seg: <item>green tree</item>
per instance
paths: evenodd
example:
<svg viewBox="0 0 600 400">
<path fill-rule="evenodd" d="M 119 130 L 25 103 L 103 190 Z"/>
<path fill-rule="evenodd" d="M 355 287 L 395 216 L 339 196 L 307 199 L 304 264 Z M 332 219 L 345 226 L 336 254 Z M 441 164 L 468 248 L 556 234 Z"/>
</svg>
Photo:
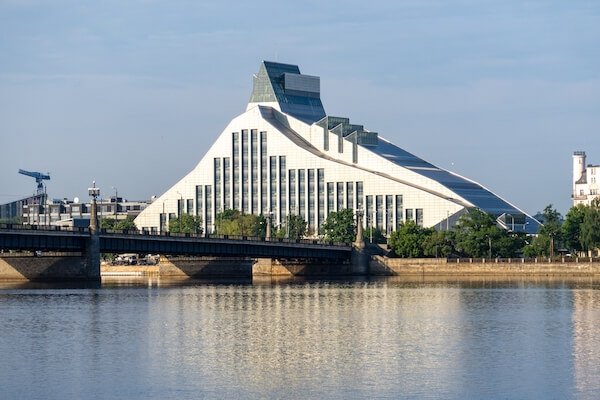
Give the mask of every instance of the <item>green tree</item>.
<svg viewBox="0 0 600 400">
<path fill-rule="evenodd" d="M 185 213 L 183 213 L 178 217 L 174 218 L 169 221 L 169 232 L 174 233 L 199 234 L 203 233 L 202 232 L 201 221 L 200 217 Z"/>
<path fill-rule="evenodd" d="M 565 246 L 573 253 L 579 252 L 583 250 L 581 239 L 581 227 L 584 221 L 585 214 L 588 207 L 582 204 L 579 204 L 568 211 L 565 217 L 565 219 L 562 225 L 562 235 Z"/>
<path fill-rule="evenodd" d="M 307 227 L 307 223 L 301 216 L 297 215 L 288 215 L 286 219 L 286 224 L 281 227 L 281 229 L 277 230 L 276 235 L 277 238 L 288 238 L 292 240 L 300 239 L 306 235 Z"/>
<path fill-rule="evenodd" d="M 327 240 L 335 242 L 351 243 L 355 240 L 356 232 L 356 226 L 354 220 L 353 210 L 349 209 L 344 209 L 339 211 L 330 213 L 327 218 L 322 227 L 324 233 Z"/>
<path fill-rule="evenodd" d="M 496 247 L 497 249 L 501 237 L 506 233 L 496 225 L 496 222 L 491 215 L 478 209 L 470 209 L 469 212 L 461 216 L 455 228 L 455 236 L 456 250 L 462 255 L 472 257 L 492 257 L 497 255 Z"/>
<path fill-rule="evenodd" d="M 221 235 L 238 236 L 245 236 L 264 237 L 266 233 L 266 219 L 262 216 L 258 216 L 251 214 L 244 214 L 237 210 L 227 209 L 216 215 L 215 226 L 216 233 Z"/>
<path fill-rule="evenodd" d="M 371 226 L 363 230 L 363 239 L 365 242 L 369 242 L 372 240 L 373 243 L 386 243 L 387 239 L 384 234 L 383 230 L 376 227 Z"/>
<path fill-rule="evenodd" d="M 432 234 L 434 230 L 418 226 L 413 220 L 408 220 L 400 225 L 399 229 L 391 233 L 387 243 L 397 256 L 405 258 L 417 258 L 425 256 L 425 242 Z"/>
<path fill-rule="evenodd" d="M 581 226 L 580 238 L 582 247 L 583 250 L 590 251 L 600 247 L 600 203 L 594 202 L 591 206 L 586 208 Z"/>
<path fill-rule="evenodd" d="M 430 235 L 424 238 L 423 245 L 423 251 L 425 256 L 432 257 L 447 257 L 454 253 L 455 253 L 455 235 L 454 231 L 433 231 Z"/>
</svg>

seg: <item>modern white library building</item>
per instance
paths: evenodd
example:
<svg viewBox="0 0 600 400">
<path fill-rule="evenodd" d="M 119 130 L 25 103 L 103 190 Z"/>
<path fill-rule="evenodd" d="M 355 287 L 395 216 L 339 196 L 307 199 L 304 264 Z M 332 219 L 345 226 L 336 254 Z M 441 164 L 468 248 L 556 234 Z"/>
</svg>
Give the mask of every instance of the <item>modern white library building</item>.
<svg viewBox="0 0 600 400">
<path fill-rule="evenodd" d="M 300 74 L 299 66 L 263 61 L 253 79 L 253 90 L 245 112 L 230 122 L 194 169 L 142 211 L 135 221 L 138 228 L 155 233 L 165 232 L 168 228 L 168 221 L 184 213 L 200 216 L 205 233 L 213 233 L 216 215 L 226 209 L 235 209 L 245 213 L 270 216 L 274 226 L 285 226 L 287 215 L 300 215 L 307 222 L 310 234 L 317 235 L 329 213 L 345 209 L 359 210 L 364 214 L 363 223 L 366 227 L 376 227 L 389 234 L 405 221 L 412 220 L 422 226 L 448 230 L 468 208 L 478 208 L 493 215 L 504 228 L 519 231 L 536 232 L 539 222 L 476 182 L 435 166 L 384 139 L 376 132 L 370 131 L 346 118 L 327 115 L 320 99 L 320 77 Z"/>
</svg>

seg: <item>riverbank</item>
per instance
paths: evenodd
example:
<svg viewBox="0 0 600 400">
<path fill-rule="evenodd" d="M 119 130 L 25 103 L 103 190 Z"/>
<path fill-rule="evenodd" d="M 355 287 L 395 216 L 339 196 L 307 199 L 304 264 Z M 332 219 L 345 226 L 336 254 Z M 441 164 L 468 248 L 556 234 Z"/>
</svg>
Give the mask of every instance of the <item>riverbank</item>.
<svg viewBox="0 0 600 400">
<path fill-rule="evenodd" d="M 519 276 L 517 275 L 540 276 L 600 276 L 600 261 L 596 259 L 583 258 L 577 259 L 569 259 L 565 258 L 549 260 L 545 259 L 434 259 L 427 258 L 421 259 L 412 259 L 390 258 L 379 256 L 372 256 L 370 264 L 370 274 L 377 276 L 412 276 L 416 275 L 437 276 L 467 276 L 474 275 L 479 276 L 494 275 Z"/>
<path fill-rule="evenodd" d="M 378 255 L 371 256 L 368 270 L 357 270 L 351 263 L 339 264 L 321 264 L 265 259 L 198 257 L 169 257 L 161 256 L 157 265 L 111 265 L 105 262 L 101 266 L 101 277 L 138 276 L 152 276 L 179 279 L 196 278 L 200 279 L 229 278 L 278 277 L 282 278 L 303 277 L 311 278 L 345 276 L 371 276 L 430 277 L 440 276 L 451 277 L 486 276 L 577 277 L 600 277 L 600 260 L 587 258 L 575 259 L 472 259 L 409 259 L 393 258 Z M 60 253 L 46 256 L 0 256 L 0 280 L 58 281 L 65 280 L 80 280 L 85 278 L 85 259 L 81 256 L 68 256 Z"/>
</svg>

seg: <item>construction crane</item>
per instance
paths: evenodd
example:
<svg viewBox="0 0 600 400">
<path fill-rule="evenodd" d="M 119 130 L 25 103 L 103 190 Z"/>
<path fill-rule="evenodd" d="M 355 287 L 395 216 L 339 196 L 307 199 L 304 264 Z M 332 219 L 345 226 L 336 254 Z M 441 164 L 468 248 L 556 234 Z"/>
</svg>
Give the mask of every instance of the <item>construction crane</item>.
<svg viewBox="0 0 600 400">
<path fill-rule="evenodd" d="M 37 195 L 41 195 L 46 193 L 45 186 L 43 182 L 43 180 L 50 180 L 50 176 L 49 173 L 32 172 L 21 169 L 18 170 L 19 174 L 21 174 L 32 177 L 36 180 L 37 186 Z"/>
</svg>

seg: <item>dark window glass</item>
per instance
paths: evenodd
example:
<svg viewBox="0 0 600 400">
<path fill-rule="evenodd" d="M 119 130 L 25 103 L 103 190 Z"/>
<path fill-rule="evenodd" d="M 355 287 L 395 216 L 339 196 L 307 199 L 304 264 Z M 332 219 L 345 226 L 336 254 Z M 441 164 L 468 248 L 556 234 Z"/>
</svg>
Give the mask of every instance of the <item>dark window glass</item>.
<svg viewBox="0 0 600 400">
<path fill-rule="evenodd" d="M 400 229 L 399 228 L 403 221 L 403 196 L 401 195 L 396 195 L 396 210 L 395 214 L 396 218 L 396 229 Z"/>
<path fill-rule="evenodd" d="M 260 141 L 261 173 L 261 212 L 264 213 L 268 212 L 268 200 L 269 196 L 268 187 L 269 182 L 268 181 L 267 140 L 267 132 L 260 132 Z"/>
<path fill-rule="evenodd" d="M 354 209 L 354 183 L 352 182 L 347 182 L 346 185 L 346 201 L 347 203 L 346 208 L 350 209 Z"/>
<path fill-rule="evenodd" d="M 383 216 L 384 212 L 383 203 L 383 196 L 381 195 L 377 195 L 376 198 L 376 226 L 379 230 L 383 229 Z"/>
<path fill-rule="evenodd" d="M 337 182 L 337 210 L 339 211 L 343 209 L 344 209 L 344 183 L 342 182 Z"/>
<path fill-rule="evenodd" d="M 423 226 L 423 209 L 419 208 L 417 208 L 416 210 L 415 208 L 416 224 L 419 226 Z"/>
<path fill-rule="evenodd" d="M 232 156 L 233 164 L 233 208 L 239 210 L 240 208 L 240 172 L 239 149 L 239 133 L 234 131 L 233 136 Z"/>
<path fill-rule="evenodd" d="M 314 228 L 315 224 L 315 169 L 308 169 L 308 178 L 307 182 L 308 186 L 308 223 L 309 227 Z"/>
<path fill-rule="evenodd" d="M 276 214 L 277 212 L 277 156 L 270 156 L 270 211 Z"/>
<path fill-rule="evenodd" d="M 242 200 L 242 211 L 246 213 L 249 209 L 249 179 L 248 156 L 248 130 L 242 130 L 242 144 L 241 159 L 242 167 L 241 171 L 242 175 L 242 191 L 241 196 Z"/>
<path fill-rule="evenodd" d="M 299 193 L 299 214 L 302 218 L 306 220 L 305 207 L 306 194 L 305 179 L 305 175 L 306 171 L 303 169 L 299 169 L 298 171 Z"/>
<path fill-rule="evenodd" d="M 252 193 L 251 210 L 252 213 L 258 213 L 259 209 L 258 204 L 258 194 L 259 192 L 258 187 L 259 183 L 258 174 L 258 132 L 254 128 L 251 132 L 251 149 L 250 147 L 251 155 L 251 189 Z"/>
<path fill-rule="evenodd" d="M 222 184 L 221 179 L 222 179 L 221 172 L 221 158 L 214 158 L 214 178 L 215 202 L 215 207 L 217 210 L 221 209 L 221 188 Z"/>
<path fill-rule="evenodd" d="M 318 208 L 318 226 L 320 227 L 323 223 L 325 219 L 325 196 L 324 169 L 317 169 L 317 186 Z"/>
</svg>

